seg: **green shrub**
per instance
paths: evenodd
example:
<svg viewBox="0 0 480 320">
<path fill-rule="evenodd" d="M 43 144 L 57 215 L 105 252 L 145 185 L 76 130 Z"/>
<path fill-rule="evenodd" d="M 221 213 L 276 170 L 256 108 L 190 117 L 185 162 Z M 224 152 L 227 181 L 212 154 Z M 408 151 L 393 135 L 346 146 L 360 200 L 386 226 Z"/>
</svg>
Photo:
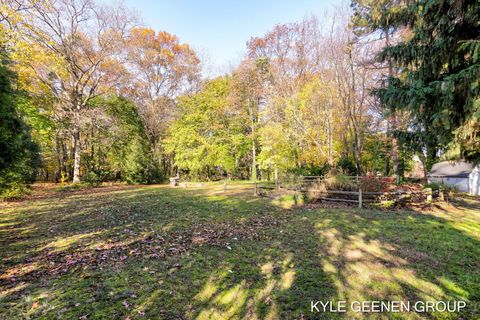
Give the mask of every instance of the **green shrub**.
<svg viewBox="0 0 480 320">
<path fill-rule="evenodd" d="M 383 200 L 385 201 L 381 201 L 379 205 L 380 205 L 380 207 L 387 209 L 391 208 L 396 204 L 395 200 Z"/>
<path fill-rule="evenodd" d="M 3 189 L 1 193 L 0 194 L 0 199 L 1 201 L 8 200 L 12 200 L 19 199 L 30 193 L 30 187 L 21 181 L 20 183 L 11 183 L 8 188 Z"/>
<path fill-rule="evenodd" d="M 65 185 L 61 185 L 56 188 L 56 190 L 57 192 L 70 191 L 78 190 L 85 187 L 86 187 L 90 186 L 83 182 L 79 183 L 74 183 Z"/>
<path fill-rule="evenodd" d="M 446 189 L 446 186 L 441 182 L 431 182 L 426 185 L 425 188 L 430 188 L 433 190 L 431 191 L 436 191 L 440 189 Z"/>
<path fill-rule="evenodd" d="M 337 169 L 338 168 L 343 172 L 346 174 L 351 175 L 356 175 L 357 173 L 356 167 L 354 162 L 351 159 L 343 157 L 338 161 L 337 165 Z"/>
<path fill-rule="evenodd" d="M 96 173 L 92 171 L 89 171 L 83 178 L 83 182 L 90 186 L 99 186 L 102 181 L 101 177 Z"/>
<path fill-rule="evenodd" d="M 445 183 L 439 182 L 441 183 L 435 182 L 433 182 L 426 185 L 425 188 L 431 188 L 433 192 L 434 191 L 442 190 L 448 192 L 457 192 L 457 189 L 453 186 L 443 184 Z"/>
</svg>

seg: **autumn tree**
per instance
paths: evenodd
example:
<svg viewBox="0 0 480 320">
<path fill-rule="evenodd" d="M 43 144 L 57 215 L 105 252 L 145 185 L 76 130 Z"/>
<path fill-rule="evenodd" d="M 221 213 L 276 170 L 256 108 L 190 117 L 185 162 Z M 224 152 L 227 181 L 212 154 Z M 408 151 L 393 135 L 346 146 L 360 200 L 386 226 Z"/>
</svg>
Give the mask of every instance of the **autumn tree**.
<svg viewBox="0 0 480 320">
<path fill-rule="evenodd" d="M 263 59 L 268 62 L 270 75 L 267 80 L 269 80 L 271 87 L 277 94 L 286 97 L 294 93 L 299 91 L 304 84 L 312 79 L 322 68 L 322 52 L 319 45 L 321 37 L 318 21 L 315 16 L 311 16 L 302 20 L 303 21 L 287 24 L 281 24 L 274 26 L 272 31 L 267 32 L 263 37 L 252 37 L 247 43 L 247 57 L 253 60 Z"/>
<path fill-rule="evenodd" d="M 255 88 L 261 88 L 257 106 L 259 128 L 265 125 L 265 129 L 261 129 L 259 133 L 271 136 L 281 134 L 274 131 L 284 129 L 283 133 L 291 146 L 290 151 L 296 150 L 299 142 L 297 138 L 305 130 L 297 123 L 288 121 L 295 120 L 294 113 L 290 112 L 295 108 L 287 108 L 295 104 L 291 98 L 297 95 L 305 84 L 314 79 L 319 69 L 320 53 L 318 44 L 319 38 L 318 22 L 314 16 L 296 23 L 276 25 L 273 29 L 262 37 L 252 37 L 247 44 L 247 61 L 262 68 L 257 68 L 256 77 L 249 77 L 256 80 Z M 285 144 L 269 143 L 267 138 L 260 136 L 261 148 L 260 158 L 263 167 L 267 164 L 271 165 L 275 171 L 286 167 L 286 163 L 278 159 L 278 154 L 286 154 Z M 298 153 L 292 153 L 296 164 L 298 164 Z"/>
<path fill-rule="evenodd" d="M 352 26 L 354 34 L 368 42 L 380 42 L 380 48 L 385 46 L 388 47 L 394 44 L 398 39 L 398 31 L 400 26 L 397 24 L 391 24 L 392 17 L 397 14 L 401 7 L 402 1 L 394 0 L 370 1 L 371 0 L 356 0 L 351 2 L 352 12 Z M 388 121 L 387 128 L 388 134 L 392 148 L 390 152 L 393 164 L 393 172 L 398 184 L 401 174 L 399 168 L 399 144 L 397 135 L 399 127 L 399 115 L 396 104 L 392 104 L 388 106 L 381 104 Z M 381 84 L 379 85 L 384 85 L 388 80 L 397 74 L 397 69 L 390 57 L 382 64 L 375 66 L 379 59 L 373 59 L 370 63 L 370 68 L 376 68 L 379 72 Z M 388 174 L 388 169 L 385 173 Z"/>
<path fill-rule="evenodd" d="M 318 165 L 326 162 L 330 167 L 334 167 L 339 155 L 337 144 L 340 139 L 340 127 L 342 114 L 339 105 L 337 89 L 332 83 L 324 83 L 319 78 L 306 84 L 302 89 L 295 100 L 298 102 L 291 103 L 287 110 L 292 123 L 300 128 L 301 135 L 301 139 L 305 144 L 303 155 L 299 159 Z"/>
<path fill-rule="evenodd" d="M 314 16 L 295 23 L 278 25 L 262 37 L 253 38 L 247 43 L 248 59 L 265 61 L 268 68 L 267 76 L 263 78 L 265 91 L 263 100 L 262 115 L 264 121 L 270 123 L 275 122 L 274 128 L 288 128 L 285 132 L 290 138 L 290 142 L 297 151 L 297 163 L 307 163 L 319 165 L 323 162 L 334 168 L 338 159 L 338 142 L 343 140 L 343 157 L 347 157 L 351 148 L 357 172 L 361 172 L 363 138 L 368 132 L 370 101 L 369 96 L 372 74 L 365 65 L 362 56 L 369 54 L 369 47 L 359 47 L 352 32 L 348 25 L 348 16 L 340 11 L 340 20 L 329 29 L 322 29 Z"/>
<path fill-rule="evenodd" d="M 217 175 L 225 173 L 231 177 L 237 174 L 241 167 L 244 157 L 248 152 L 248 138 L 245 134 L 245 128 L 248 123 L 245 117 L 229 104 L 229 97 L 232 81 L 231 77 L 221 77 L 206 82 L 198 93 L 190 96 L 184 96 L 179 99 L 179 105 L 180 113 L 178 119 L 174 121 L 169 130 L 169 134 L 166 140 L 166 150 L 174 155 L 174 163 L 181 170 L 188 172 L 191 176 L 209 178 L 212 173 Z"/>
<path fill-rule="evenodd" d="M 126 37 L 132 26 L 134 21 L 124 8 L 120 6 L 109 7 L 98 4 L 91 0 L 51 0 L 47 1 L 27 1 L 28 9 L 20 12 L 20 18 L 13 22 L 18 32 L 17 58 L 24 68 L 20 70 L 29 73 L 37 80 L 30 83 L 46 89 L 56 98 L 56 104 L 69 124 L 69 131 L 73 140 L 73 151 L 74 157 L 73 182 L 80 182 L 80 168 L 82 144 L 81 133 L 81 124 L 85 109 L 91 100 L 100 95 L 113 91 L 124 73 L 121 66 L 121 50 L 123 49 Z"/>
<path fill-rule="evenodd" d="M 85 178 L 90 182 L 118 179 L 130 183 L 148 183 L 159 182 L 159 171 L 151 155 L 149 141 L 144 123 L 135 104 L 124 97 L 118 96 L 103 96 L 93 99 L 86 113 L 87 117 L 83 127 L 84 134 L 86 138 L 84 144 L 84 159 L 83 164 L 88 172 Z"/>
<path fill-rule="evenodd" d="M 268 61 L 264 59 L 245 59 L 239 66 L 233 74 L 232 84 L 230 96 L 230 102 L 233 108 L 247 119 L 248 129 L 246 132 L 249 136 L 251 147 L 251 165 L 250 178 L 255 181 L 258 176 L 258 170 L 257 155 L 259 147 L 258 142 L 258 134 L 260 110 L 262 104 L 265 98 L 265 77 L 268 76 Z"/>
<path fill-rule="evenodd" d="M 181 43 L 176 36 L 164 31 L 158 32 L 148 28 L 134 28 L 129 32 L 127 50 L 128 66 L 130 77 L 127 87 L 127 94 L 137 105 L 144 120 L 153 151 L 156 156 L 159 166 L 166 167 L 166 162 L 162 163 L 162 147 L 161 143 L 171 122 L 176 118 L 176 97 L 193 89 L 196 85 L 199 78 L 200 66 L 200 61 L 195 52 L 186 44 Z"/>
</svg>

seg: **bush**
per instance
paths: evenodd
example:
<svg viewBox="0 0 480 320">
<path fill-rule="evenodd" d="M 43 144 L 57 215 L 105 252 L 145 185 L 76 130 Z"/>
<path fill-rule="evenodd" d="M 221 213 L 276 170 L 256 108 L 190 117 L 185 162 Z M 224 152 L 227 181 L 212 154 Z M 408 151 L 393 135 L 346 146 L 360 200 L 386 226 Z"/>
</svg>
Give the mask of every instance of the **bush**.
<svg viewBox="0 0 480 320">
<path fill-rule="evenodd" d="M 144 184 L 160 182 L 164 179 L 163 178 L 161 171 L 155 163 L 147 145 L 144 141 L 139 138 L 131 140 L 125 147 L 125 153 L 122 158 L 120 167 L 122 180 L 130 184 Z"/>
<path fill-rule="evenodd" d="M 328 163 L 324 163 L 323 165 L 311 165 L 313 164 L 302 165 L 290 171 L 295 175 L 304 176 L 322 176 L 328 173 L 330 169 Z"/>
<path fill-rule="evenodd" d="M 426 185 L 425 188 L 431 188 L 433 192 L 434 191 L 437 191 L 441 189 L 448 192 L 453 192 L 458 191 L 454 188 L 456 187 L 446 185 L 442 182 L 431 182 Z"/>
<path fill-rule="evenodd" d="M 382 209 L 389 209 L 393 208 L 396 204 L 396 201 L 394 200 L 384 200 L 378 203 L 375 203 L 371 204 L 372 207 Z"/>
<path fill-rule="evenodd" d="M 361 178 L 362 191 L 369 192 L 385 192 L 389 190 L 389 186 L 395 183 L 395 178 L 391 177 L 381 177 L 373 175 L 368 175 Z"/>
<path fill-rule="evenodd" d="M 0 194 L 0 200 L 13 200 L 21 198 L 26 195 L 30 193 L 30 189 L 29 186 L 22 182 L 18 182 L 20 183 L 13 183 L 9 184 L 8 188 L 4 188 Z"/>
<path fill-rule="evenodd" d="M 337 166 L 340 170 L 346 174 L 351 175 L 356 175 L 357 173 L 356 167 L 354 163 L 351 159 L 347 158 L 342 158 L 338 161 Z"/>
<path fill-rule="evenodd" d="M 357 190 L 357 185 L 356 180 L 352 179 L 352 177 L 342 173 L 331 172 L 327 177 L 326 181 L 325 179 L 326 188 L 330 190 L 353 191 Z"/>
<path fill-rule="evenodd" d="M 82 182 L 83 183 L 74 183 L 66 185 L 61 185 L 56 188 L 56 190 L 57 192 L 70 191 L 78 190 L 82 188 L 87 186 L 86 184 Z"/>
<path fill-rule="evenodd" d="M 84 176 L 83 180 L 87 185 L 94 186 L 99 186 L 102 181 L 101 177 L 96 173 L 92 171 L 90 171 Z"/>
<path fill-rule="evenodd" d="M 444 186 L 444 184 L 439 182 L 430 182 L 432 183 L 428 183 L 425 187 L 426 188 L 430 188 L 433 190 L 431 191 L 436 191 L 440 189 Z"/>
</svg>

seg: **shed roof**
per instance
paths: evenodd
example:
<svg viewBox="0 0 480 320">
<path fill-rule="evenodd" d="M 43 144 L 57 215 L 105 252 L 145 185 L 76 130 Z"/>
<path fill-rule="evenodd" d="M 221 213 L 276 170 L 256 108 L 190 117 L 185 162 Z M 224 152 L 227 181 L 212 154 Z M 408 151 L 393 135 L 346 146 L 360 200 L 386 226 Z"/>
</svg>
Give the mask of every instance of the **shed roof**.
<svg viewBox="0 0 480 320">
<path fill-rule="evenodd" d="M 475 166 L 473 163 L 462 161 L 445 161 L 434 164 L 428 175 L 429 176 L 438 176 L 459 177 L 463 177 L 468 178 L 469 174 L 471 173 Z"/>
</svg>

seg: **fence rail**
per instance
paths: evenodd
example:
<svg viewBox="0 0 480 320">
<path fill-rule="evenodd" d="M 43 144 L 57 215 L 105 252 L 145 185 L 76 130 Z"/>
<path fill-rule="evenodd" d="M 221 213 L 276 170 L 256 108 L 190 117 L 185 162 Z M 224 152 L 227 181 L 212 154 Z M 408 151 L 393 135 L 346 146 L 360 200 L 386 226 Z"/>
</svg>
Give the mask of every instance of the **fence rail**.
<svg viewBox="0 0 480 320">
<path fill-rule="evenodd" d="M 391 177 L 385 177 L 381 176 L 377 177 L 367 176 L 341 176 L 350 180 L 354 180 L 355 184 L 353 184 L 355 190 L 337 190 L 324 188 L 318 189 L 319 185 L 314 183 L 324 183 L 328 177 L 324 176 L 305 176 L 301 177 L 296 177 L 287 183 L 281 183 L 278 180 L 273 183 L 255 182 L 255 194 L 262 194 L 269 191 L 282 189 L 289 190 L 311 196 L 313 194 L 315 198 L 321 201 L 331 201 L 353 203 L 358 203 L 358 207 L 361 209 L 364 203 L 382 203 L 382 201 L 392 200 L 396 202 L 401 201 L 410 201 L 417 200 L 421 197 L 422 202 L 432 203 L 434 195 L 443 201 L 445 196 L 443 190 L 439 190 L 434 192 L 431 188 L 427 188 L 420 191 L 403 191 L 399 190 L 393 191 L 364 191 L 363 186 L 366 179 L 370 179 L 370 184 L 372 179 L 379 178 L 385 185 Z"/>
</svg>

